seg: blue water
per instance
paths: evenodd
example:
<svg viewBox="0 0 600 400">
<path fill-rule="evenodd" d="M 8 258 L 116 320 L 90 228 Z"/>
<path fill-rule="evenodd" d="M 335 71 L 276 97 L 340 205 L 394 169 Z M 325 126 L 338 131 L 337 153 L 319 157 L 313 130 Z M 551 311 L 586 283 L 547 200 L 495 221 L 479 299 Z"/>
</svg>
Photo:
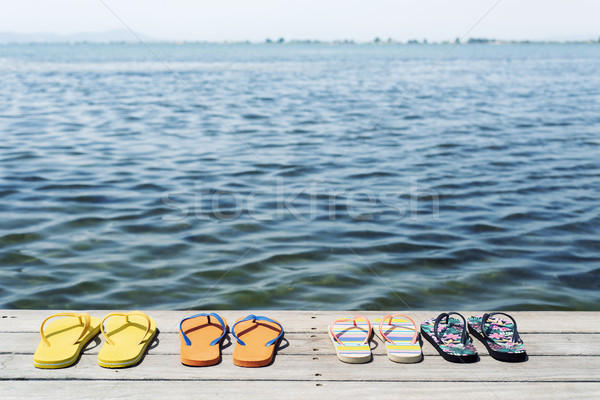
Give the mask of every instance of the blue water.
<svg viewBox="0 0 600 400">
<path fill-rule="evenodd" d="M 204 308 L 343 309 L 470 309 L 599 310 L 600 294 L 600 45 L 464 45 L 460 46 L 354 45 L 103 45 L 1 45 L 0 50 L 0 308 L 141 308 L 174 309 Z"/>
</svg>

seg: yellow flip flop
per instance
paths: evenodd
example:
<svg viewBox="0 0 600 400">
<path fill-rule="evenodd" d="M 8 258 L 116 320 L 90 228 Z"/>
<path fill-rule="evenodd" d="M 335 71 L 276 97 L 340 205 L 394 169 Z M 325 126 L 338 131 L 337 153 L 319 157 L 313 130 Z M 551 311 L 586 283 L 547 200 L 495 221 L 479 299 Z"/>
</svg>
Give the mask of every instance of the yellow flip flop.
<svg viewBox="0 0 600 400">
<path fill-rule="evenodd" d="M 100 350 L 98 354 L 98 362 L 100 366 L 107 368 L 123 368 L 137 364 L 142 358 L 147 348 L 156 334 L 157 330 L 155 321 L 146 314 L 140 311 L 108 313 L 103 319 L 100 325 L 101 330 L 106 342 Z M 103 328 L 106 322 L 106 330 Z"/>
<path fill-rule="evenodd" d="M 40 330 L 41 341 L 36 350 L 33 357 L 34 366 L 38 368 L 49 369 L 55 369 L 68 367 L 76 362 L 86 344 L 96 336 L 100 330 L 100 318 L 92 317 L 86 313 L 58 313 L 48 317 L 42 322 Z M 61 318 L 50 323 L 45 327 L 46 322 L 55 317 L 70 317 L 68 318 Z"/>
</svg>

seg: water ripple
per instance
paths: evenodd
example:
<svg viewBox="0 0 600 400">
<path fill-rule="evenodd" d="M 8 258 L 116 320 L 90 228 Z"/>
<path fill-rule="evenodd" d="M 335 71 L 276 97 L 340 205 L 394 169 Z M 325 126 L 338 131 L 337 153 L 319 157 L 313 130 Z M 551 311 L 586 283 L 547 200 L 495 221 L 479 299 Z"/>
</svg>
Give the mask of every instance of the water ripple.
<svg viewBox="0 0 600 400">
<path fill-rule="evenodd" d="M 0 69 L 4 96 L 0 97 L 0 168 L 0 308 L 313 309 L 488 309 L 596 310 L 600 301 L 600 156 L 599 127 L 600 48 L 591 45 L 459 46 L 435 70 L 430 68 L 449 48 L 442 46 L 359 46 L 157 45 L 157 51 L 169 66 L 157 61 L 142 45 L 3 45 Z M 427 78 L 411 92 L 405 92 L 427 72 Z"/>
</svg>

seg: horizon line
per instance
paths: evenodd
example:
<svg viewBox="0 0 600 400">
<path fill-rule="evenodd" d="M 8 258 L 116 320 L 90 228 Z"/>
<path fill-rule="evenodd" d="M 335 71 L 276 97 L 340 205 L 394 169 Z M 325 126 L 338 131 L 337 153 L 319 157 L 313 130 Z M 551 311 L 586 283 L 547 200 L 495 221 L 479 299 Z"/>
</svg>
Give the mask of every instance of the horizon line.
<svg viewBox="0 0 600 400">
<path fill-rule="evenodd" d="M 468 40 L 460 41 L 456 39 L 452 40 L 441 40 L 435 41 L 411 39 L 402 41 L 389 38 L 384 40 L 377 37 L 375 39 L 368 41 L 349 39 L 336 39 L 332 40 L 316 39 L 293 39 L 287 40 L 280 38 L 275 40 L 268 38 L 262 41 L 252 40 L 222 40 L 218 41 L 210 40 L 171 40 L 167 39 L 133 40 L 37 40 L 26 41 L 10 40 L 0 41 L 2 45 L 54 44 L 139 44 L 143 43 L 166 44 L 174 44 L 178 45 L 189 44 L 212 44 L 221 45 L 242 44 L 263 45 L 267 44 L 274 45 L 299 44 L 358 45 L 437 45 L 460 44 L 466 45 L 473 44 L 505 45 L 508 44 L 596 44 L 600 43 L 600 38 L 596 39 L 550 40 L 515 39 L 507 40 L 503 39 L 483 38 L 469 38 Z"/>
<path fill-rule="evenodd" d="M 180 38 L 172 39 L 157 38 L 142 32 L 134 32 L 128 29 L 114 29 L 102 31 L 84 31 L 66 34 L 50 32 L 36 32 L 32 33 L 11 31 L 0 31 L 0 43 L 5 44 L 46 43 L 135 43 L 139 42 L 180 44 L 185 43 L 226 44 L 297 43 L 350 44 L 421 44 L 476 43 L 506 44 L 523 43 L 591 43 L 600 42 L 600 34 L 596 35 L 590 34 L 586 35 L 560 36 L 552 38 L 541 38 L 537 39 L 525 38 L 510 39 L 486 36 L 468 36 L 468 39 L 456 37 L 452 38 L 440 38 L 431 40 L 423 35 L 421 39 L 414 37 L 399 39 L 390 36 L 374 35 L 372 39 L 342 38 L 323 39 L 315 38 L 296 38 L 286 39 L 284 35 L 277 35 L 273 37 L 266 36 L 262 39 L 189 39 Z"/>
</svg>

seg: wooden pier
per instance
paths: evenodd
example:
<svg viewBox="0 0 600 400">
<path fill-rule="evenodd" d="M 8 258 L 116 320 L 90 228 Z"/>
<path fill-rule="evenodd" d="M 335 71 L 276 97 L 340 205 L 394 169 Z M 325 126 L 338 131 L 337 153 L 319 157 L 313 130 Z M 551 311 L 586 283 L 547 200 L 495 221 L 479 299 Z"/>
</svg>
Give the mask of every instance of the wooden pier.
<svg viewBox="0 0 600 400">
<path fill-rule="evenodd" d="M 99 336 L 87 346 L 80 360 L 72 367 L 54 370 L 40 370 L 33 366 L 32 355 L 40 340 L 39 325 L 44 318 L 57 311 L 39 310 L 0 310 L 0 399 L 109 399 L 174 398 L 185 399 L 208 398 L 277 398 L 294 399 L 323 398 L 332 399 L 355 398 L 431 399 L 438 398 L 483 399 L 537 398 L 550 399 L 600 399 L 600 312 L 512 312 L 529 355 L 529 361 L 514 364 L 497 361 L 490 357 L 482 344 L 475 340 L 481 361 L 471 364 L 453 364 L 442 359 L 428 342 L 423 343 L 424 360 L 416 364 L 395 364 L 386 357 L 384 347 L 377 337 L 372 338 L 373 362 L 358 365 L 344 364 L 338 360 L 327 333 L 328 324 L 336 318 L 363 314 L 371 320 L 387 312 L 252 311 L 257 315 L 264 315 L 279 320 L 285 328 L 285 335 L 274 361 L 270 366 L 262 368 L 244 368 L 233 366 L 232 359 L 233 344 L 226 339 L 221 363 L 213 367 L 195 368 L 182 365 L 179 360 L 178 324 L 181 319 L 194 313 L 182 311 L 145 311 L 157 321 L 159 333 L 145 358 L 137 366 L 118 370 L 104 369 L 97 364 L 97 354 L 104 340 Z M 404 312 L 417 322 L 438 315 L 439 311 Z M 217 311 L 231 322 L 248 315 L 249 311 Z M 102 317 L 109 311 L 88 311 L 93 316 Z M 466 317 L 482 312 L 460 312 Z"/>
</svg>

